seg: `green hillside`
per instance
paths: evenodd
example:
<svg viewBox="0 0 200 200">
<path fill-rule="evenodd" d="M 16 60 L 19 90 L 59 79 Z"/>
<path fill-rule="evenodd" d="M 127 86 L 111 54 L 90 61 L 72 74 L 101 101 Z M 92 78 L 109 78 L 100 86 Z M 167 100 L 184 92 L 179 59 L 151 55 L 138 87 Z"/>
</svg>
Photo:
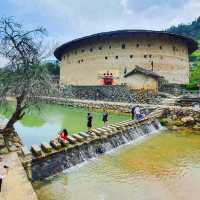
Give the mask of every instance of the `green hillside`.
<svg viewBox="0 0 200 200">
<path fill-rule="evenodd" d="M 166 30 L 166 31 L 171 33 L 183 35 L 194 38 L 194 39 L 199 40 L 200 40 L 200 17 L 199 17 L 191 23 L 189 24 L 181 24 L 177 26 L 173 26 Z"/>
<path fill-rule="evenodd" d="M 191 37 L 198 41 L 200 48 L 200 17 L 199 17 L 191 23 L 189 24 L 181 24 L 177 26 L 173 26 L 166 30 L 168 32 L 176 34 L 183 35 L 189 37 Z M 191 55 L 190 56 L 190 62 L 194 63 L 193 64 L 190 75 L 190 83 L 187 85 L 185 86 L 189 89 L 198 89 L 197 84 L 200 83 L 200 49 L 196 51 Z"/>
<path fill-rule="evenodd" d="M 183 35 L 189 37 L 191 37 L 198 41 L 200 47 L 200 17 L 199 17 L 191 23 L 189 24 L 181 24 L 177 26 L 173 26 L 166 30 L 168 32 L 176 34 Z M 196 50 L 190 57 L 190 61 L 194 62 L 196 61 L 200 62 L 200 50 Z"/>
</svg>

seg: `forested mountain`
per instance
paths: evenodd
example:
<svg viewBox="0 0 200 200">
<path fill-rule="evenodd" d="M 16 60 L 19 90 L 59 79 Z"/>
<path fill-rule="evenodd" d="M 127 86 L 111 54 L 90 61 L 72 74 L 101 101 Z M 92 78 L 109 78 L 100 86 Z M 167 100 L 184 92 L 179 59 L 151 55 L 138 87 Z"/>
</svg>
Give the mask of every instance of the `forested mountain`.
<svg viewBox="0 0 200 200">
<path fill-rule="evenodd" d="M 177 26 L 173 26 L 166 30 L 166 31 L 171 33 L 183 35 L 187 36 L 192 37 L 197 40 L 200 40 L 200 17 L 199 17 L 191 23 L 189 24 L 180 24 Z"/>
<path fill-rule="evenodd" d="M 186 36 L 191 37 L 197 40 L 198 40 L 199 46 L 200 49 L 200 18 L 199 16 L 196 20 L 189 24 L 181 24 L 177 26 L 173 26 L 166 30 L 168 32 L 172 33 Z M 191 89 L 198 89 L 197 85 L 200 83 L 200 50 L 196 50 L 191 56 L 190 54 L 190 62 L 194 63 L 193 64 L 193 66 L 190 72 L 190 80 L 189 84 L 186 85 L 186 88 Z"/>
<path fill-rule="evenodd" d="M 189 24 L 180 24 L 177 26 L 173 26 L 166 30 L 168 32 L 180 35 L 182 35 L 186 36 L 191 37 L 197 40 L 199 44 L 199 49 L 200 47 L 200 17 L 199 17 L 191 23 Z M 199 62 L 194 64 L 196 64 L 200 65 L 200 49 L 196 51 L 191 55 L 190 56 L 190 61 L 193 62 Z"/>
</svg>

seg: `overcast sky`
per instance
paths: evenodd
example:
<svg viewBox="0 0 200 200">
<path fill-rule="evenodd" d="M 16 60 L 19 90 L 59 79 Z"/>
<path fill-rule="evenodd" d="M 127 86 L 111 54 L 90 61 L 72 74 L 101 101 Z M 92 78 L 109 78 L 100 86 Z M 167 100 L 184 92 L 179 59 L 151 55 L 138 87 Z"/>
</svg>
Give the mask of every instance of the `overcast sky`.
<svg viewBox="0 0 200 200">
<path fill-rule="evenodd" d="M 200 0 L 0 0 L 0 16 L 15 16 L 17 21 L 23 24 L 28 28 L 33 28 L 39 26 L 44 26 L 48 31 L 48 41 L 52 44 L 56 43 L 60 44 L 76 38 L 99 32 L 123 29 L 141 29 L 162 30 L 174 25 L 181 23 L 188 23 L 200 16 Z M 0 59 L 0 67 L 4 63 L 3 59 Z"/>
</svg>

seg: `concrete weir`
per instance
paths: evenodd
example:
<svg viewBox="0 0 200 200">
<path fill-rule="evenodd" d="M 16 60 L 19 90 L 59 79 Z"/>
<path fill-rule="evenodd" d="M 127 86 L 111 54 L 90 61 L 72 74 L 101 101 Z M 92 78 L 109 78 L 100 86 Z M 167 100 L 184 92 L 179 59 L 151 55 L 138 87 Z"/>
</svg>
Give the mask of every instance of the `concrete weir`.
<svg viewBox="0 0 200 200">
<path fill-rule="evenodd" d="M 55 140 L 50 142 L 50 144 L 46 143 L 42 143 L 41 145 L 33 145 L 30 152 L 26 147 L 22 147 L 21 158 L 22 162 L 30 180 L 34 181 L 41 180 L 48 177 L 52 176 L 66 169 L 74 166 L 95 157 L 121 145 L 131 142 L 142 136 L 150 134 L 161 128 L 159 121 L 153 117 L 148 117 L 143 120 L 139 121 L 129 120 L 123 122 L 112 124 L 107 127 L 100 128 L 94 129 L 90 132 L 81 132 L 72 136 L 68 137 L 68 141 L 61 143 Z"/>
</svg>

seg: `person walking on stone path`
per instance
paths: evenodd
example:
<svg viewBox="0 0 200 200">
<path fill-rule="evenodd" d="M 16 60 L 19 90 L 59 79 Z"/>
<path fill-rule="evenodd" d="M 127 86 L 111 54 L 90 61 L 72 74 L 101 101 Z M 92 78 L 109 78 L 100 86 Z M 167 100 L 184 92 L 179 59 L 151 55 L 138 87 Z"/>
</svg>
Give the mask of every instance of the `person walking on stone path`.
<svg viewBox="0 0 200 200">
<path fill-rule="evenodd" d="M 93 118 L 92 113 L 88 113 L 87 118 L 87 125 L 88 131 L 91 131 L 92 126 L 92 122 Z"/>
<path fill-rule="evenodd" d="M 134 111 L 136 106 L 133 106 L 131 110 L 131 117 L 133 121 L 135 118 L 135 112 Z"/>
<path fill-rule="evenodd" d="M 3 159 L 4 158 L 0 157 L 0 193 L 1 191 L 3 180 L 6 176 L 8 173 L 9 167 L 7 165 L 3 165 Z"/>
<path fill-rule="evenodd" d="M 134 117 L 136 120 L 140 120 L 144 119 L 145 115 L 143 114 L 141 114 L 140 107 L 137 105 L 134 110 Z"/>
<path fill-rule="evenodd" d="M 108 112 L 104 112 L 103 115 L 102 121 L 104 122 L 104 126 L 108 126 Z"/>
</svg>

